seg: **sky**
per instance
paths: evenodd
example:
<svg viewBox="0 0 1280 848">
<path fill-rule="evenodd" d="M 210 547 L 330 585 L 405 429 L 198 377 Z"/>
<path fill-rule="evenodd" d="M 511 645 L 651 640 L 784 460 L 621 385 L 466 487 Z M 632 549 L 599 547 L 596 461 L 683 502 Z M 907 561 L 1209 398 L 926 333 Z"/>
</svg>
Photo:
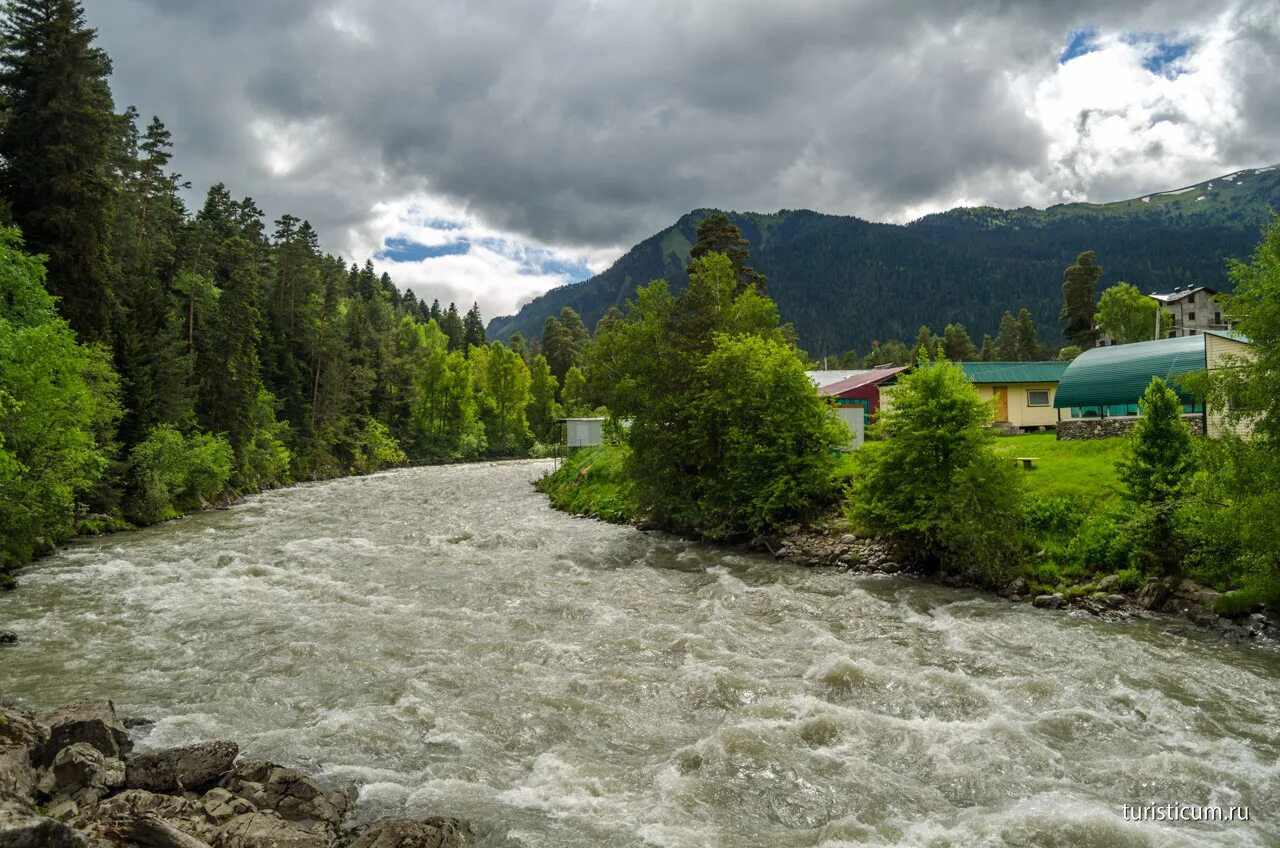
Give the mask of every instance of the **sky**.
<svg viewBox="0 0 1280 848">
<path fill-rule="evenodd" d="M 254 199 L 272 219 L 287 212 L 312 221 L 326 250 L 362 263 L 366 257 L 423 298 L 480 305 L 486 318 L 509 313 L 544 290 L 600 272 L 632 245 L 700 206 L 764 212 L 802 208 L 898 223 L 959 205 L 1044 206 L 1061 202 L 1118 200 L 1280 162 L 1280 0 L 1223 3 L 1183 0 L 985 0 L 696 0 L 85 0 L 88 19 L 114 63 L 112 83 L 118 108 L 159 116 L 174 134 L 176 168 L 192 181 L 193 206 L 215 181 Z"/>
</svg>

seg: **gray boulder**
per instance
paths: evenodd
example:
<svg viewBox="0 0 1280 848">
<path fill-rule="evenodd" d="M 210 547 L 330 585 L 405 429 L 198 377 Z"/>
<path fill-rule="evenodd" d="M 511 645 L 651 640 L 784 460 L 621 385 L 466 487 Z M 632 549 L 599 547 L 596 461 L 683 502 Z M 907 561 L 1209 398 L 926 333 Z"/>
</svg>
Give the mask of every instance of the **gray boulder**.
<svg viewBox="0 0 1280 848">
<path fill-rule="evenodd" d="M 273 812 L 254 812 L 234 817 L 221 828 L 213 843 L 216 848 L 329 848 L 333 841 L 332 835 L 322 830 L 313 831 L 294 822 L 288 821 Z"/>
<path fill-rule="evenodd" d="M 471 842 L 473 833 L 467 821 L 451 818 L 430 818 L 419 820 L 397 819 L 385 819 L 354 831 L 348 841 L 343 841 L 344 848 L 462 848 Z"/>
<path fill-rule="evenodd" d="M 1113 574 L 1105 576 L 1098 581 L 1096 585 L 1096 591 L 1104 593 L 1114 593 L 1119 590 L 1120 584 L 1119 578 Z"/>
<path fill-rule="evenodd" d="M 1168 599 L 1170 594 L 1169 589 L 1164 583 L 1158 580 L 1150 580 L 1138 591 L 1135 601 L 1136 606 L 1144 610 L 1160 610 Z"/>
<path fill-rule="evenodd" d="M 125 785 L 133 789 L 143 789 L 154 792 L 167 792 L 183 790 L 200 791 L 215 783 L 232 770 L 239 748 L 234 742 L 210 741 L 181 747 L 137 754 L 128 758 Z"/>
<path fill-rule="evenodd" d="M 1039 595 L 1034 598 L 1033 602 L 1033 606 L 1039 608 L 1056 609 L 1060 609 L 1065 606 L 1066 602 L 1065 596 L 1060 593 L 1056 593 L 1049 595 Z"/>
<path fill-rule="evenodd" d="M 207 791 L 199 802 L 205 813 L 208 817 L 220 823 L 225 822 L 236 816 L 250 813 L 255 811 L 253 805 L 244 799 L 234 795 L 226 789 L 216 787 Z"/>
<path fill-rule="evenodd" d="M 246 800 L 259 809 L 276 811 L 285 820 L 304 823 L 319 822 L 336 829 L 354 800 L 354 791 L 340 792 L 328 791 L 306 775 L 296 770 L 268 762 L 251 760 L 239 763 L 223 782 L 223 787 L 235 795 Z"/>
<path fill-rule="evenodd" d="M 113 829 L 132 841 L 141 841 L 125 834 L 131 833 L 136 823 L 148 831 L 159 831 L 151 823 L 158 820 L 206 844 L 216 836 L 218 822 L 208 816 L 200 803 L 179 795 L 165 795 L 137 789 L 127 789 L 102 801 L 92 808 L 82 810 L 73 823 L 85 830 L 107 821 Z"/>
<path fill-rule="evenodd" d="M 125 729 L 116 716 L 114 706 L 110 700 L 83 700 L 66 705 L 44 716 L 42 722 L 49 727 L 49 737 L 39 758 L 39 764 L 46 767 L 52 764 L 57 755 L 62 749 L 81 742 L 89 744 L 108 757 L 120 758 L 133 747 Z"/>
<path fill-rule="evenodd" d="M 5 645 L 14 644 L 19 640 L 16 634 L 10 631 L 0 630 L 0 645 Z"/>
<path fill-rule="evenodd" d="M 85 742 L 78 742 L 59 751 L 54 760 L 51 770 L 54 789 L 71 797 L 79 803 L 91 803 L 124 784 L 125 772 L 124 764 L 117 758 L 105 756 L 102 752 Z"/>
<path fill-rule="evenodd" d="M 4 848 L 91 848 L 94 844 L 83 834 L 63 822 L 38 814 L 28 806 L 15 799 L 0 797 L 0 845 Z"/>
<path fill-rule="evenodd" d="M 43 750 L 48 738 L 48 730 L 34 720 L 30 714 L 14 709 L 0 707 L 0 795 L 9 795 L 24 799 L 32 795 L 36 786 L 37 776 L 31 760 L 31 751 Z"/>
</svg>

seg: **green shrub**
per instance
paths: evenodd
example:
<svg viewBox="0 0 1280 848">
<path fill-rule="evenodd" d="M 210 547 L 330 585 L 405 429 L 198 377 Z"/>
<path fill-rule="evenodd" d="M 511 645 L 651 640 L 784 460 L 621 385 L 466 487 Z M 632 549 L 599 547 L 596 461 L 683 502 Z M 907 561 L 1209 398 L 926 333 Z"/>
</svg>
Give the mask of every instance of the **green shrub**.
<svg viewBox="0 0 1280 848">
<path fill-rule="evenodd" d="M 370 473 L 405 462 L 407 458 L 395 438 L 387 427 L 375 419 L 370 418 L 361 432 L 355 451 L 354 470 L 360 473 Z"/>
<path fill-rule="evenodd" d="M 127 514 L 134 523 L 149 524 L 166 520 L 196 508 L 226 491 L 234 466 L 234 452 L 224 435 L 200 434 L 187 437 L 170 425 L 159 425 L 149 431 L 147 437 L 131 451 L 129 464 L 129 496 L 126 503 Z"/>
<path fill-rule="evenodd" d="M 1084 514 L 1077 502 L 1070 498 L 1059 496 L 1046 497 L 1040 496 L 1032 496 L 1027 499 L 1024 505 L 1024 519 L 1029 530 L 1036 534 L 1068 537 L 1075 532 L 1084 519 Z"/>
<path fill-rule="evenodd" d="M 1112 572 L 1129 567 L 1134 554 L 1134 542 L 1126 527 L 1117 521 L 1115 514 L 1105 513 L 1082 523 L 1067 547 L 1067 558 L 1073 563 L 1092 572 Z"/>
<path fill-rule="evenodd" d="M 891 408 L 882 412 L 881 430 L 890 437 L 873 451 L 859 451 L 860 468 L 850 492 L 849 513 L 855 527 L 891 535 L 926 563 L 957 572 L 989 585 L 1004 585 L 1023 547 L 1023 515 L 1021 483 L 1012 465 L 993 448 L 994 435 L 984 427 L 992 420 L 992 405 L 982 401 L 959 367 L 945 361 L 932 364 L 925 362 L 898 381 Z"/>
<path fill-rule="evenodd" d="M 1144 584 L 1144 577 L 1141 571 L 1136 568 L 1130 567 L 1115 572 L 1115 575 L 1118 580 L 1118 588 L 1122 591 L 1126 592 L 1135 590 Z"/>
</svg>

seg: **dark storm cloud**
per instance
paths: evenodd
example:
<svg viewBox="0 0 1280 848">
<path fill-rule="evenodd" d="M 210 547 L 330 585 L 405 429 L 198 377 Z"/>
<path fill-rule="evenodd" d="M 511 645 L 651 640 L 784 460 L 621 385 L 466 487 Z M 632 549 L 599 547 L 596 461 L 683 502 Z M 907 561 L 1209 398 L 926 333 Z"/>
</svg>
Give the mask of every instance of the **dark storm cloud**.
<svg viewBox="0 0 1280 848">
<path fill-rule="evenodd" d="M 1030 81 L 1053 74 L 1073 32 L 1082 30 L 1196 34 L 1231 17 L 1240 52 L 1229 72 L 1239 79 L 1241 125 L 1222 134 L 1221 154 L 1261 164 L 1277 157 L 1277 2 L 1251 3 L 1237 14 L 1178 0 L 1139 3 L 757 2 L 698 2 L 404 0 L 307 2 L 101 0 L 87 10 L 115 64 L 117 99 L 167 120 L 178 143 L 178 165 L 201 187 L 220 179 L 276 214 L 287 210 L 311 218 L 331 240 L 364 223 L 378 200 L 424 192 L 445 196 L 497 227 L 550 243 L 593 245 L 629 244 L 698 205 L 761 210 L 810 207 L 880 219 L 961 196 L 1008 204 L 1051 199 L 1054 174 L 1065 174 L 1071 190 L 1118 189 L 1123 179 L 1089 177 L 1074 151 L 1061 162 L 1049 161 L 1053 139 L 1028 107 Z"/>
</svg>

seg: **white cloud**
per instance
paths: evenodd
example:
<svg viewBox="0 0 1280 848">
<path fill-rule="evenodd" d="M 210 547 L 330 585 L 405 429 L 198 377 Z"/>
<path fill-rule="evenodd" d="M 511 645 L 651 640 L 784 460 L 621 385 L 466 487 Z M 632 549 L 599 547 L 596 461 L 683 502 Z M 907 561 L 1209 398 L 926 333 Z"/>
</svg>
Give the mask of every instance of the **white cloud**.
<svg viewBox="0 0 1280 848">
<path fill-rule="evenodd" d="M 377 204 L 366 224 L 349 232 L 347 255 L 372 256 L 379 272 L 387 271 L 401 288 L 410 288 L 422 300 L 440 299 L 442 306 L 454 301 L 462 312 L 476 301 L 486 319 L 514 312 L 526 302 L 552 288 L 572 282 L 605 269 L 622 251 L 621 247 L 566 248 L 542 245 L 486 225 L 463 207 L 436 196 L 421 194 Z M 390 239 L 435 248 L 462 243 L 468 244 L 467 252 L 407 261 L 378 256 Z M 574 274 L 558 268 L 563 265 L 586 268 L 585 273 Z"/>
</svg>

